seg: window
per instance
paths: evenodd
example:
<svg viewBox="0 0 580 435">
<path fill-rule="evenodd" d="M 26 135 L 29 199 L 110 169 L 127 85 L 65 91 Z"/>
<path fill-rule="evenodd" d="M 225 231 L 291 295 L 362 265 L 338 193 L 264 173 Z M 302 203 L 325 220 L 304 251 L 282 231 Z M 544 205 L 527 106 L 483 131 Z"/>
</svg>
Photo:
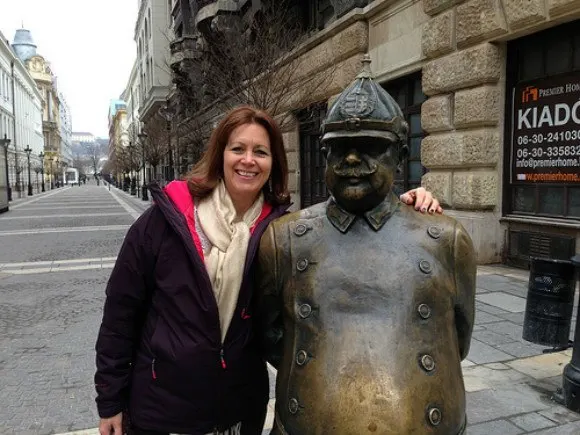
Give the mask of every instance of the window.
<svg viewBox="0 0 580 435">
<path fill-rule="evenodd" d="M 297 114 L 300 126 L 299 130 L 300 150 L 300 192 L 301 200 L 300 207 L 304 208 L 326 200 L 328 193 L 325 182 L 326 158 L 321 149 L 320 138 L 320 130 L 321 124 L 326 116 L 326 102 L 322 102 L 311 106 Z"/>
<path fill-rule="evenodd" d="M 580 82 L 580 35 L 577 30 L 580 22 L 576 21 L 529 36 L 508 43 L 507 82 L 507 95 L 511 95 L 516 86 L 526 86 L 529 81 L 556 77 L 577 72 Z M 509 186 L 504 192 L 504 212 L 525 215 L 580 219 L 580 183 L 574 184 L 520 181 L 515 182 L 512 178 L 511 146 L 512 138 L 512 102 L 511 98 L 506 98 L 506 112 L 504 174 L 504 185 Z"/>
<path fill-rule="evenodd" d="M 421 165 L 421 144 L 422 140 L 425 135 L 421 126 L 421 104 L 425 101 L 426 97 L 422 91 L 421 73 L 416 73 L 388 83 L 383 86 L 395 100 L 400 107 L 409 126 L 408 146 L 409 150 L 407 159 L 401 163 L 399 171 L 396 175 L 395 181 L 394 192 L 398 195 L 410 189 L 420 187 L 422 175 L 426 173 L 426 169 Z"/>
</svg>

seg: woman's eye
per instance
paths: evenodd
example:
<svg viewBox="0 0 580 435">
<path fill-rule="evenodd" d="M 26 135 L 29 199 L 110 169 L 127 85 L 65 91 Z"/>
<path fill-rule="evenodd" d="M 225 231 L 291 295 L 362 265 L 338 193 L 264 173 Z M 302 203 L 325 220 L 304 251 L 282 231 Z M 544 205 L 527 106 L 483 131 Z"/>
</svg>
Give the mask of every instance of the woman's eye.
<svg viewBox="0 0 580 435">
<path fill-rule="evenodd" d="M 256 154 L 263 156 L 264 156 L 268 155 L 266 151 L 262 150 L 258 150 L 257 149 Z"/>
</svg>

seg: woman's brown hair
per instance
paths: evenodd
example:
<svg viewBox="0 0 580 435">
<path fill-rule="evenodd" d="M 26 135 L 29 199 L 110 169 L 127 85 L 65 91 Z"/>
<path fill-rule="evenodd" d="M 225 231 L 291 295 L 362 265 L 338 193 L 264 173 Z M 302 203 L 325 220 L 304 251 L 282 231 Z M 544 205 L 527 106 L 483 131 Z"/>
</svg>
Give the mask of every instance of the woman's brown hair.
<svg viewBox="0 0 580 435">
<path fill-rule="evenodd" d="M 203 198 L 210 194 L 223 176 L 224 152 L 231 134 L 237 127 L 247 124 L 256 124 L 264 127 L 268 134 L 270 142 L 270 148 L 272 155 L 272 167 L 269 181 L 264 185 L 263 190 L 266 201 L 274 205 L 287 204 L 290 199 L 288 188 L 288 168 L 286 155 L 283 144 L 282 133 L 276 121 L 265 112 L 249 106 L 240 106 L 229 112 L 220 122 L 212 133 L 206 150 L 201 159 L 185 177 L 192 197 L 197 198 Z"/>
</svg>

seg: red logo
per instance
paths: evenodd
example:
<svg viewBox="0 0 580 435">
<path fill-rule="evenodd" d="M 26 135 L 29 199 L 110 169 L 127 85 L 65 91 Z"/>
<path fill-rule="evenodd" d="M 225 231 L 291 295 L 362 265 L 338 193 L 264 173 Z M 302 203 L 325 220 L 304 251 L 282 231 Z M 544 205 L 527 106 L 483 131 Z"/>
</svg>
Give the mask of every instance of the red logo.
<svg viewBox="0 0 580 435">
<path fill-rule="evenodd" d="M 538 99 L 538 88 L 532 86 L 528 86 L 523 90 L 522 95 L 522 103 L 526 103 L 532 101 L 537 101 Z"/>
</svg>

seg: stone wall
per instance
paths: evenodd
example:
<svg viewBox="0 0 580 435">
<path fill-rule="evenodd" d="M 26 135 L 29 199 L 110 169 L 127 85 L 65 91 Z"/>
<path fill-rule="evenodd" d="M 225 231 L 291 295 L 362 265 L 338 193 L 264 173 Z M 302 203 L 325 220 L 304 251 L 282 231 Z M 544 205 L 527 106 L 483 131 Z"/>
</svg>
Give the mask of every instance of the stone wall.
<svg viewBox="0 0 580 435">
<path fill-rule="evenodd" d="M 422 88 L 428 97 L 422 107 L 422 127 L 429 134 L 422 142 L 422 163 L 430 170 L 423 178 L 423 185 L 434 192 L 470 232 L 477 249 L 480 263 L 500 261 L 505 229 L 499 223 L 501 201 L 504 101 L 505 83 L 501 82 L 505 72 L 505 40 L 534 32 L 580 15 L 580 0 L 423 0 L 423 10 L 430 18 L 423 28 L 422 47 L 424 59 Z"/>
</svg>

